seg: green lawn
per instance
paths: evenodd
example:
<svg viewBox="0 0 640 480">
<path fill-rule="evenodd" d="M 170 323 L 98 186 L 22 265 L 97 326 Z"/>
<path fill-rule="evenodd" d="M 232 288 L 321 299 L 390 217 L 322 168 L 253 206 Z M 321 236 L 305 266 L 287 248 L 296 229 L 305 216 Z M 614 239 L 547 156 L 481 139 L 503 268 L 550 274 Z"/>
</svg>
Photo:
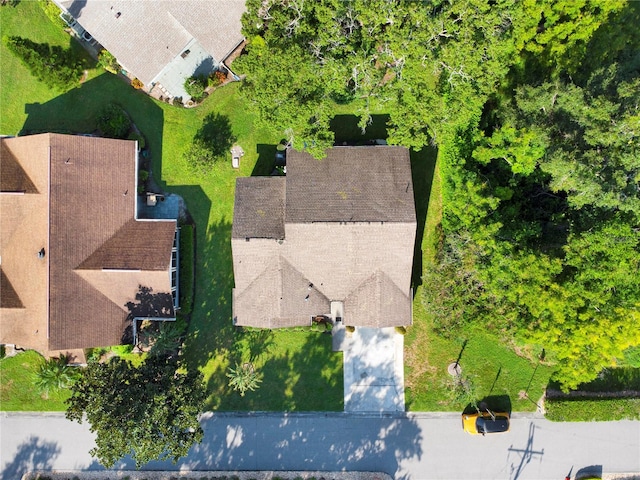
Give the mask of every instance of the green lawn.
<svg viewBox="0 0 640 480">
<path fill-rule="evenodd" d="M 21 410 L 38 411 L 57 411 L 65 409 L 64 401 L 69 397 L 69 392 L 64 389 L 50 392 L 48 396 L 40 393 L 35 389 L 34 384 L 37 368 L 44 360 L 41 355 L 33 351 L 28 351 L 15 356 L 0 359 L 0 408 L 4 411 L 17 411 Z"/>
<path fill-rule="evenodd" d="M 342 353 L 332 353 L 330 335 L 301 330 L 287 330 L 270 332 L 244 331 L 231 326 L 231 292 L 233 281 L 230 241 L 235 179 L 240 176 L 269 173 L 279 136 L 258 126 L 236 83 L 217 89 L 199 108 L 185 109 L 152 100 L 117 77 L 99 70 L 89 70 L 87 81 L 65 92 L 51 91 L 37 80 L 2 46 L 0 52 L 0 134 L 10 134 L 48 131 L 83 133 L 95 131 L 95 114 L 106 104 L 114 102 L 123 106 L 146 137 L 151 155 L 152 174 L 163 189 L 183 196 L 196 225 L 195 234 L 196 255 L 194 304 L 184 354 L 190 368 L 199 368 L 204 373 L 209 392 L 208 408 L 226 410 L 343 410 Z M 421 303 L 419 286 L 414 303 L 414 326 L 408 329 L 405 353 L 408 408 L 412 410 L 459 410 L 460 406 L 450 400 L 446 366 L 457 358 L 462 340 L 445 340 L 433 334 Z M 527 387 L 535 365 L 500 344 L 495 334 L 473 332 L 468 335 L 469 341 L 461 362 L 465 373 L 473 377 L 481 395 L 509 395 L 515 410 L 530 410 L 535 407 L 531 401 L 518 399 L 518 393 Z M 424 261 L 433 259 L 441 215 L 440 183 L 435 151 L 427 149 L 412 155 L 418 215 L 418 244 L 423 252 L 414 261 L 414 283 L 418 285 Z M 216 164 L 205 174 L 193 174 L 181 157 L 210 112 L 228 117 L 234 135 L 245 152 L 239 170 L 233 170 L 229 161 Z M 43 15 L 36 2 L 21 1 L 17 7 L 0 7 L 0 25 L 4 35 L 28 33 L 33 40 L 69 46 L 70 38 Z M 63 409 L 61 401 L 26 398 L 5 404 L 5 399 L 17 399 L 30 390 L 28 377 L 9 367 L 15 363 L 30 365 L 35 361 L 32 352 L 0 362 L 3 409 Z M 260 388 L 241 397 L 227 387 L 227 367 L 249 359 L 264 377 Z M 348 106 L 335 106 L 339 116 L 333 123 L 339 141 L 359 135 Z M 529 389 L 530 397 L 537 400 L 549 376 L 549 369 L 543 366 L 538 369 Z M 374 124 L 363 139 L 385 136 L 384 115 L 376 115 Z"/>
</svg>

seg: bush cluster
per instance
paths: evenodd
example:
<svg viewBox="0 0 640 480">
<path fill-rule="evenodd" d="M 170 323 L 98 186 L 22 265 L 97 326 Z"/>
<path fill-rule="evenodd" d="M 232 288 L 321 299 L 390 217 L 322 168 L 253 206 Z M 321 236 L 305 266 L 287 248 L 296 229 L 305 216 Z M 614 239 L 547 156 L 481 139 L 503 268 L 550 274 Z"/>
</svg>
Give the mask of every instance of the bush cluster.
<svg viewBox="0 0 640 480">
<path fill-rule="evenodd" d="M 51 87 L 66 88 L 79 81 L 83 72 L 82 63 L 70 49 L 65 49 L 61 47 L 44 43 L 37 43 L 25 38 L 17 36 L 10 36 L 3 39 L 8 49 L 19 58 L 22 62 L 36 78 Z"/>
<path fill-rule="evenodd" d="M 97 120 L 97 125 L 99 129 L 106 137 L 113 138 L 118 138 L 122 139 L 126 138 L 131 127 L 131 122 L 126 112 L 119 106 L 115 104 L 109 104 L 99 113 Z"/>
<path fill-rule="evenodd" d="M 552 421 L 571 421 L 575 422 L 590 421 L 610 421 L 627 419 L 632 420 L 636 420 L 640 419 L 640 398 L 627 398 L 575 399 L 556 399 L 552 400 L 548 399 L 545 404 L 546 412 L 546 418 Z"/>
<path fill-rule="evenodd" d="M 98 59 L 98 64 L 102 67 L 107 71 L 114 74 L 118 74 L 121 67 L 118 62 L 116 58 L 107 50 L 103 49 L 99 54 Z"/>
<path fill-rule="evenodd" d="M 198 102 L 205 97 L 205 91 L 207 87 L 207 77 L 203 76 L 192 76 L 185 81 L 184 86 L 186 93 L 191 97 L 193 101 Z"/>
</svg>

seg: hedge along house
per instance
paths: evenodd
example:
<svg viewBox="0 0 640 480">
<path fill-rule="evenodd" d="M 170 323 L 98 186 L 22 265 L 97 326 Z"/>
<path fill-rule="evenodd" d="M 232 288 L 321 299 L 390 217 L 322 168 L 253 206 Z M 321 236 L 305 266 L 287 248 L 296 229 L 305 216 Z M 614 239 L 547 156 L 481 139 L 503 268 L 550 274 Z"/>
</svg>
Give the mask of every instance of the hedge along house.
<svg viewBox="0 0 640 480">
<path fill-rule="evenodd" d="M 327 151 L 326 159 L 316 160 L 306 153 L 287 151 L 287 177 L 254 177 L 237 179 L 232 234 L 232 245 L 235 286 L 233 293 L 233 320 L 235 325 L 268 328 L 310 325 L 315 317 L 330 318 L 345 325 L 377 328 L 410 325 L 412 321 L 411 275 L 416 227 L 416 218 L 409 152 L 403 147 L 369 146 L 365 147 L 335 147 Z"/>
<path fill-rule="evenodd" d="M 152 0 L 54 0 L 62 10 L 72 17 L 107 50 L 116 57 L 122 67 L 141 81 L 147 93 L 155 88 L 166 98 L 180 97 L 184 100 L 190 98 L 184 89 L 185 80 L 194 75 L 208 74 L 222 66 L 229 55 L 245 41 L 241 31 L 241 17 L 245 9 L 244 0 L 184 0 L 178 1 Z"/>
<path fill-rule="evenodd" d="M 1 139 L 0 248 L 0 343 L 35 349 L 46 355 L 90 347 L 116 345 L 132 339 L 135 319 L 175 320 L 177 301 L 177 225 L 175 220 L 137 220 L 137 142 L 132 141 L 56 134 L 40 134 L 31 136 Z"/>
</svg>

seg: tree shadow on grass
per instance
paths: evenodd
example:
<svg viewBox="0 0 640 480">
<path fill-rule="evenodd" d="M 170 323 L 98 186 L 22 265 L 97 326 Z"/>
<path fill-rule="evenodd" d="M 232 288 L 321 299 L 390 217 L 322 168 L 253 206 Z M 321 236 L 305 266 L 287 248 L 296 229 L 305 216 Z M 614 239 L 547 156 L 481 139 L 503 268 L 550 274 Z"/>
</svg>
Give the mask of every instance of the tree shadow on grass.
<svg viewBox="0 0 640 480">
<path fill-rule="evenodd" d="M 231 124 L 228 116 L 215 113 L 209 113 L 203 120 L 202 125 L 194 137 L 194 141 L 200 142 L 211 150 L 215 157 L 219 157 L 228 154 L 231 147 L 237 139 L 233 133 Z"/>
<path fill-rule="evenodd" d="M 342 353 L 332 352 L 330 335 L 301 328 L 278 329 L 270 334 L 281 347 L 277 352 L 270 348 L 260 351 L 254 358 L 254 365 L 262 378 L 262 384 L 254 391 L 249 391 L 243 396 L 229 388 L 225 365 L 221 365 L 215 370 L 209 380 L 208 390 L 214 392 L 215 408 L 224 411 L 343 411 L 343 376 Z"/>
<path fill-rule="evenodd" d="M 389 118 L 388 114 L 371 115 L 371 122 L 366 128 L 364 134 L 358 123 L 360 118 L 355 115 L 337 115 L 332 118 L 330 122 L 330 129 L 335 133 L 335 145 L 365 145 L 369 144 L 374 140 L 386 140 L 388 136 L 387 129 L 387 125 Z"/>
<path fill-rule="evenodd" d="M 189 328 L 189 333 L 184 346 L 184 354 L 188 368 L 202 368 L 213 358 L 222 355 L 227 355 L 233 346 L 235 331 L 232 320 L 232 303 L 233 271 L 231 249 L 231 223 L 224 218 L 217 223 L 208 226 L 206 231 L 202 228 L 196 228 L 196 284 L 194 306 Z M 196 224 L 202 226 L 208 223 L 204 212 L 198 210 L 194 212 Z M 173 190 L 180 192 L 178 188 Z"/>
<path fill-rule="evenodd" d="M 437 154 L 437 150 L 429 147 L 425 147 L 419 152 L 410 151 L 412 176 L 417 225 L 411 283 L 415 297 L 415 294 L 418 286 L 422 284 L 423 258 L 422 244 L 426 225 L 426 219 L 435 169 Z"/>
<path fill-rule="evenodd" d="M 0 475 L 0 478 L 7 479 L 20 479 L 26 473 L 30 471 L 41 470 L 51 470 L 55 459 L 61 454 L 61 448 L 54 442 L 44 441 L 37 437 L 32 436 L 25 442 L 19 445 L 16 454 L 11 462 L 6 463 Z M 4 432 L 5 436 L 10 432 Z"/>
</svg>

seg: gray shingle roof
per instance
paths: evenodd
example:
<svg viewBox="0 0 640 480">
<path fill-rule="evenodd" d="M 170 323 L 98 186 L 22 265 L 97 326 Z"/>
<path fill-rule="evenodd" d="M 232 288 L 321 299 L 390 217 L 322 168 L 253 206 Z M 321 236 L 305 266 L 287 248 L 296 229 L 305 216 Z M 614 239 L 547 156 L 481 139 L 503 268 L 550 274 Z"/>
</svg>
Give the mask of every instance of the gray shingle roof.
<svg viewBox="0 0 640 480">
<path fill-rule="evenodd" d="M 234 291 L 234 316 L 237 325 L 247 325 L 267 328 L 289 326 L 310 325 L 312 316 L 330 314 L 330 302 L 317 288 L 285 259 L 281 256 L 273 259 L 272 263 L 245 289 L 240 292 Z"/>
<path fill-rule="evenodd" d="M 218 62 L 223 61 L 243 39 L 240 20 L 245 8 L 244 0 L 186 0 L 178 1 L 156 0 L 57 0 L 61 5 L 99 42 L 117 58 L 123 67 L 127 68 L 146 85 L 150 84 L 159 74 L 195 40 Z"/>
<path fill-rule="evenodd" d="M 344 323 L 348 325 L 372 327 L 378 328 L 383 327 L 408 325 L 412 323 L 411 316 L 411 298 L 397 287 L 385 273 L 378 270 L 369 278 L 357 287 L 344 301 L 344 310 L 350 314 L 345 316 Z"/>
<path fill-rule="evenodd" d="M 406 148 L 391 146 L 362 147 L 335 147 L 327 151 L 327 156 L 321 160 L 316 160 L 306 153 L 289 150 L 287 154 L 287 178 L 286 223 L 358 221 L 393 222 L 415 222 L 415 212 L 409 153 Z"/>
<path fill-rule="evenodd" d="M 285 177 L 259 177 L 237 178 L 234 211 L 234 219 L 232 227 L 232 238 L 260 238 L 283 239 L 285 234 L 284 227 Z"/>
<path fill-rule="evenodd" d="M 416 228 L 411 172 L 408 151 L 399 147 L 338 147 L 329 151 L 325 159 L 317 161 L 307 155 L 289 151 L 287 159 L 287 175 L 276 179 L 255 177 L 238 180 L 232 240 L 235 286 L 233 298 L 234 320 L 239 325 L 274 328 L 308 323 L 311 316 L 330 314 L 330 301 L 344 301 L 346 325 L 381 327 L 412 324 L 410 284 Z M 254 232 L 266 230 L 260 223 L 263 217 L 247 214 L 262 206 L 281 200 L 284 194 L 284 236 L 258 236 Z M 272 180 L 286 181 L 282 188 L 273 189 Z M 334 193 L 348 191 L 345 198 Z M 270 225 L 276 220 L 269 218 Z"/>
</svg>

